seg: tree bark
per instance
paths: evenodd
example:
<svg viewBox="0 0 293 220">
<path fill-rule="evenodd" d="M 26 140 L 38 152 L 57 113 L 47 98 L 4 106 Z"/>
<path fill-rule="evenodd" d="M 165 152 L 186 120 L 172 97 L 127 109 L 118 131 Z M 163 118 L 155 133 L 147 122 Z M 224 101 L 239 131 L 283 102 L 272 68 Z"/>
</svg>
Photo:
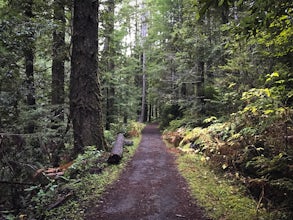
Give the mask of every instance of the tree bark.
<svg viewBox="0 0 293 220">
<path fill-rule="evenodd" d="M 87 0 L 82 1 L 74 0 L 73 32 L 72 41 L 73 43 L 71 65 L 72 66 L 70 80 L 70 112 L 73 125 L 74 139 L 74 146 L 73 157 L 82 152 L 84 147 L 85 146 L 94 145 L 99 149 L 104 150 L 106 146 L 103 133 L 102 119 L 101 98 L 100 83 L 97 74 L 97 53 L 98 43 L 97 36 L 98 32 L 97 13 L 98 6 L 97 1 Z"/>
</svg>

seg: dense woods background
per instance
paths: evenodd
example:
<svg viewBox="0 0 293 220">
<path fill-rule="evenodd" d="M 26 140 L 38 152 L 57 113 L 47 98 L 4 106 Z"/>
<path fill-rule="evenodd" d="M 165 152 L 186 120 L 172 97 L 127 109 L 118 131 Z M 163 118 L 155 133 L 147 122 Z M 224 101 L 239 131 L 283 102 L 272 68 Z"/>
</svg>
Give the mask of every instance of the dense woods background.
<svg viewBox="0 0 293 220">
<path fill-rule="evenodd" d="M 293 123 L 292 118 L 293 88 L 293 73 L 292 68 L 293 56 L 293 6 L 291 1 L 251 0 L 124 0 L 77 1 L 61 0 L 48 1 L 36 0 L 2 0 L 0 16 L 0 107 L 0 215 L 7 213 L 17 213 L 29 207 L 38 188 L 52 182 L 34 176 L 38 169 L 46 167 L 56 167 L 74 159 L 84 152 L 84 146 L 95 145 L 98 150 L 107 150 L 117 132 L 125 132 L 126 126 L 131 120 L 148 121 L 158 120 L 162 129 L 166 129 L 165 137 L 177 147 L 192 147 L 217 170 L 226 173 L 243 182 L 254 197 L 266 207 L 277 211 L 279 219 L 292 219 L 293 189 Z"/>
</svg>

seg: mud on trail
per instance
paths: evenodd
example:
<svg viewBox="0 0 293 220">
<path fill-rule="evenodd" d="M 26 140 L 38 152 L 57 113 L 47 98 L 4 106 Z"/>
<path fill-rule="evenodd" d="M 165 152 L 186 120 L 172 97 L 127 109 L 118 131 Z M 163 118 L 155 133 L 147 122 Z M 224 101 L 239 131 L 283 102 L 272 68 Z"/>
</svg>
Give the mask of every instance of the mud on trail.
<svg viewBox="0 0 293 220">
<path fill-rule="evenodd" d="M 158 128 L 154 125 L 149 125 L 143 130 L 141 143 L 134 156 L 125 169 L 119 179 L 114 184 L 110 186 L 101 199 L 88 210 L 86 219 L 120 220 L 176 220 L 180 219 L 193 220 L 203 220 L 207 219 L 204 215 L 202 209 L 197 206 L 195 202 L 190 196 L 188 188 L 183 178 L 179 173 L 176 168 L 174 155 L 169 152 L 161 138 Z"/>
</svg>

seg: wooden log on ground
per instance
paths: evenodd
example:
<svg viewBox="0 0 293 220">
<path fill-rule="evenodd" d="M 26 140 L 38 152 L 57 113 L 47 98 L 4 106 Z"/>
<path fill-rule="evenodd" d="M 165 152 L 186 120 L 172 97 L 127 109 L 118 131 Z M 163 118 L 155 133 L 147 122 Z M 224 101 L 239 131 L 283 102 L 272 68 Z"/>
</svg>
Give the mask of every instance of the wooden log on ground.
<svg viewBox="0 0 293 220">
<path fill-rule="evenodd" d="M 118 164 L 120 161 L 122 157 L 123 152 L 124 140 L 125 139 L 123 134 L 121 133 L 119 133 L 117 137 L 111 152 L 111 154 L 108 159 L 107 162 L 110 164 Z"/>
</svg>

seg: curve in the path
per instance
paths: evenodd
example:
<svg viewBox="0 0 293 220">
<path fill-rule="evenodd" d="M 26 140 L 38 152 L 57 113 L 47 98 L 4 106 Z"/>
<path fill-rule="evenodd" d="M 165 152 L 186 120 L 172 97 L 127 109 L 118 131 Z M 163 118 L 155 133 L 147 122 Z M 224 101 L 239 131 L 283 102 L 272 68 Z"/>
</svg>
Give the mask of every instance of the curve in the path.
<svg viewBox="0 0 293 220">
<path fill-rule="evenodd" d="M 107 191 L 99 202 L 87 212 L 87 219 L 120 220 L 176 220 L 180 219 L 193 220 L 201 220 L 206 219 L 203 214 L 203 211 L 196 205 L 194 200 L 190 197 L 188 189 L 184 180 L 177 170 L 174 157 L 167 149 L 162 139 L 159 131 L 156 125 L 148 125 L 143 131 L 141 143 L 134 156 L 120 177 Z"/>
</svg>

